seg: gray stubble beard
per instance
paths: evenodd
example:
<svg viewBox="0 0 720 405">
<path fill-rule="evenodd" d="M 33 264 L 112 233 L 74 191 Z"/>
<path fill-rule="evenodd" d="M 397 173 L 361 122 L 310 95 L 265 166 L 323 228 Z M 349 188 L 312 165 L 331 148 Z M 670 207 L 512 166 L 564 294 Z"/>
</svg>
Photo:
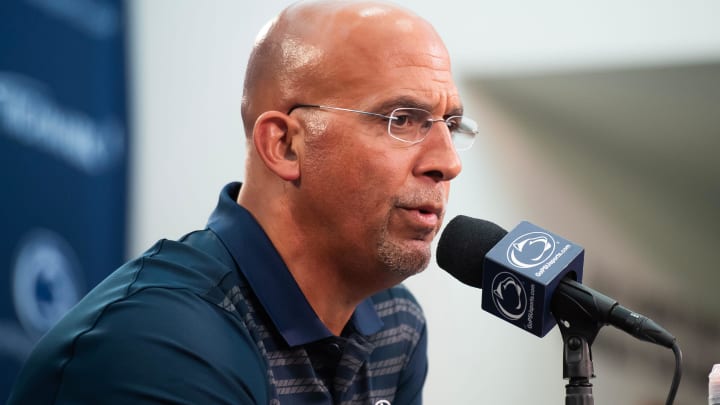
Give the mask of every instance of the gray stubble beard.
<svg viewBox="0 0 720 405">
<path fill-rule="evenodd" d="M 423 252 L 411 251 L 390 240 L 386 225 L 381 231 L 380 238 L 378 242 L 377 249 L 378 258 L 388 271 L 396 275 L 406 278 L 421 272 L 428 266 L 431 255 L 430 246 Z"/>
</svg>

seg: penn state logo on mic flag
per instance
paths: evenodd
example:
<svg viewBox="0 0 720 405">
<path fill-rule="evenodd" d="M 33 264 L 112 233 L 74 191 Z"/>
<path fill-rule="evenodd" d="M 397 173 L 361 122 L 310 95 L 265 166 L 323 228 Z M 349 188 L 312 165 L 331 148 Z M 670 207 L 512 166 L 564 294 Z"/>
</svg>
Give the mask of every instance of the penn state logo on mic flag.
<svg viewBox="0 0 720 405">
<path fill-rule="evenodd" d="M 510 263 L 516 267 L 521 268 L 530 268 L 538 266 L 548 260 L 553 254 L 555 250 L 555 246 L 556 242 L 552 236 L 544 232 L 530 232 L 519 237 L 513 241 L 507 251 L 507 258 Z"/>
<path fill-rule="evenodd" d="M 492 296 L 495 306 L 502 316 L 507 319 L 513 321 L 520 319 L 525 313 L 527 309 L 527 297 L 526 292 L 521 282 L 515 276 L 508 272 L 503 272 L 498 274 L 493 280 L 492 287 Z"/>
<path fill-rule="evenodd" d="M 551 295 L 561 280 L 571 273 L 576 280 L 581 281 L 584 252 L 583 248 L 568 241 L 529 222 L 522 222 L 491 249 L 485 257 L 483 276 L 483 285 L 485 289 L 482 299 L 482 308 L 490 313 L 534 334 L 542 337 L 554 327 L 556 322 L 550 311 Z"/>
</svg>

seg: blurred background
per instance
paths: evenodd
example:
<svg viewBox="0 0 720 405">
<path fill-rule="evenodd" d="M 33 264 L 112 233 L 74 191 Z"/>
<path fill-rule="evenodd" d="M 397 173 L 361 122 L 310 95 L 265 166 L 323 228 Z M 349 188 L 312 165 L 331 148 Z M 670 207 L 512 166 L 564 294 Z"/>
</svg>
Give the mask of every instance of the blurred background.
<svg viewBox="0 0 720 405">
<path fill-rule="evenodd" d="M 432 22 L 449 47 L 467 114 L 481 123 L 482 134 L 473 149 L 462 153 L 464 172 L 455 180 L 447 219 L 463 214 L 493 221 L 508 229 L 526 219 L 586 247 L 585 283 L 650 317 L 675 334 L 685 354 L 684 374 L 676 404 L 700 404 L 707 399 L 707 376 L 713 363 L 720 363 L 720 272 L 716 263 L 720 212 L 720 91 L 720 2 L 711 0 L 575 1 L 518 2 L 401 0 L 404 4 Z M 5 0 L 0 5 L 0 220 L 0 401 L 4 401 L 23 360 L 39 336 L 95 284 L 123 262 L 139 254 L 160 238 L 177 238 L 190 230 L 203 228 L 224 183 L 243 179 L 245 146 L 240 111 L 244 67 L 258 29 L 291 1 L 267 0 L 262 2 L 169 0 L 137 1 L 85 0 Z M 480 311 L 481 291 L 460 284 L 435 266 L 406 282 L 424 306 L 429 323 L 431 368 L 425 391 L 426 403 L 563 404 L 562 342 L 557 328 L 541 340 Z M 611 328 L 604 328 L 593 344 L 596 404 L 664 404 L 675 364 L 670 350 L 637 341 Z"/>
</svg>

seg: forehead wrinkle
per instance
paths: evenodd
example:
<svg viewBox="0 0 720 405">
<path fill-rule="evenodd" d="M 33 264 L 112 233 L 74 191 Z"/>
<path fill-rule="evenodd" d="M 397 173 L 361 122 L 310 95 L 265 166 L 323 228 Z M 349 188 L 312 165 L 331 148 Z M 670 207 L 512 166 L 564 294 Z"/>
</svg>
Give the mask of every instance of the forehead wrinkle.
<svg viewBox="0 0 720 405">
<path fill-rule="evenodd" d="M 410 75 L 414 71 L 423 71 L 423 74 L 427 74 L 428 79 L 432 81 L 443 85 L 452 84 L 453 80 L 451 72 L 450 61 L 446 54 L 440 55 L 433 52 L 426 51 L 421 53 L 396 53 L 385 56 L 385 62 L 389 68 L 395 69 L 408 70 Z"/>
<path fill-rule="evenodd" d="M 370 48 L 367 53 L 377 59 L 382 60 L 394 67 L 417 66 L 428 67 L 437 70 L 445 70 L 449 71 L 451 66 L 449 55 L 443 45 L 430 42 L 420 45 L 416 44 L 398 44 L 381 48 Z"/>
</svg>

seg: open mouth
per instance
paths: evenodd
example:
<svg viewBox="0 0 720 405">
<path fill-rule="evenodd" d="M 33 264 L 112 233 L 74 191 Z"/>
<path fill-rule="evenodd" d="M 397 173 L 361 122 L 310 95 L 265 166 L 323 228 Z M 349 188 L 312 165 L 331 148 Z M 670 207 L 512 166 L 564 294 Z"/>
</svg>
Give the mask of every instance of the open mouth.
<svg viewBox="0 0 720 405">
<path fill-rule="evenodd" d="M 442 208 L 431 205 L 425 205 L 421 206 L 411 207 L 408 209 L 415 210 L 418 212 L 423 215 L 433 215 L 437 217 L 440 217 L 442 212 Z"/>
<path fill-rule="evenodd" d="M 418 207 L 401 207 L 408 215 L 408 219 L 419 229 L 435 229 L 439 221 L 441 209 L 429 206 L 420 206 Z"/>
</svg>

